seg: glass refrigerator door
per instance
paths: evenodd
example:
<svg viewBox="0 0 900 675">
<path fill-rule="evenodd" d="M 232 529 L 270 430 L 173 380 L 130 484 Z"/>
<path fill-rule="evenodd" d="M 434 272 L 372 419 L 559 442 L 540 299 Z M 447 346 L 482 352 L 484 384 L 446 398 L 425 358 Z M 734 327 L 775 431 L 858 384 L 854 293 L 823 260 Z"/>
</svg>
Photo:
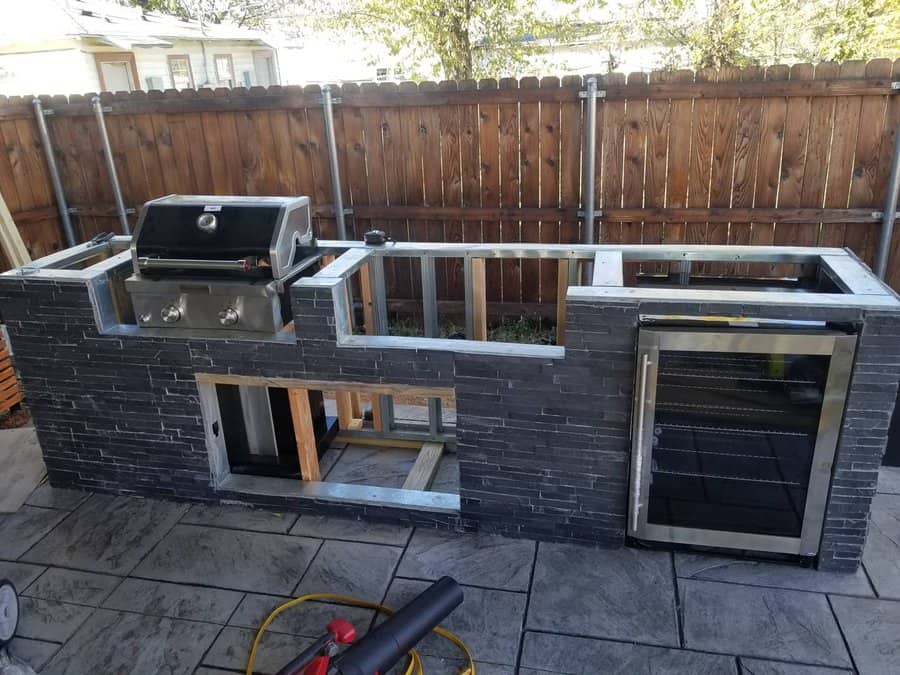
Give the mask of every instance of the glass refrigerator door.
<svg viewBox="0 0 900 675">
<path fill-rule="evenodd" d="M 832 459 L 841 417 L 855 338 L 841 334 L 805 334 L 652 330 L 642 330 L 635 437 L 634 474 L 632 528 L 636 536 L 677 542 L 813 555 L 817 548 Z"/>
</svg>

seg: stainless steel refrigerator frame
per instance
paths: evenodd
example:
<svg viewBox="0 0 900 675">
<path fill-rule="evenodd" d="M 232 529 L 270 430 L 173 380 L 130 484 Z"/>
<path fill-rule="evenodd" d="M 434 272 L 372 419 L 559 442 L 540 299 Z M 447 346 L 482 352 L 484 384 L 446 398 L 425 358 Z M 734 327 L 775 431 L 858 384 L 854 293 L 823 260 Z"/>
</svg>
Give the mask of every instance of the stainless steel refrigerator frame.
<svg viewBox="0 0 900 675">
<path fill-rule="evenodd" d="M 629 535 L 636 538 L 668 543 L 813 556 L 818 552 L 834 457 L 840 431 L 856 345 L 856 336 L 829 330 L 724 329 L 654 328 L 640 328 L 638 344 L 636 380 L 632 428 L 631 490 L 629 504 Z M 824 391 L 800 538 L 673 526 L 648 523 L 648 511 L 659 355 L 661 351 L 676 351 L 823 355 L 831 357 Z"/>
</svg>

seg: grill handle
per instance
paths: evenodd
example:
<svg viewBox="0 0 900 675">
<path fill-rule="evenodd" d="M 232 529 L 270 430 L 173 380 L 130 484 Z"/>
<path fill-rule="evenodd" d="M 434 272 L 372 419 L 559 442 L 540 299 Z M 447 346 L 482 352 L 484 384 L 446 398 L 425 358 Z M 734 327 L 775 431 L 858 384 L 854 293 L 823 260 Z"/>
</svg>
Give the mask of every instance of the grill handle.
<svg viewBox="0 0 900 675">
<path fill-rule="evenodd" d="M 235 260 L 176 259 L 139 257 L 137 261 L 139 269 L 179 268 L 184 269 L 213 270 L 247 271 L 259 266 L 256 258 L 247 258 Z"/>
<path fill-rule="evenodd" d="M 644 444 L 644 433 L 646 398 L 646 389 L 648 376 L 649 358 L 648 353 L 643 353 L 641 360 L 640 377 L 638 394 L 639 398 L 636 443 L 633 455 L 635 463 L 633 480 L 632 531 L 636 532 L 638 528 L 641 505 L 641 496 Z"/>
</svg>

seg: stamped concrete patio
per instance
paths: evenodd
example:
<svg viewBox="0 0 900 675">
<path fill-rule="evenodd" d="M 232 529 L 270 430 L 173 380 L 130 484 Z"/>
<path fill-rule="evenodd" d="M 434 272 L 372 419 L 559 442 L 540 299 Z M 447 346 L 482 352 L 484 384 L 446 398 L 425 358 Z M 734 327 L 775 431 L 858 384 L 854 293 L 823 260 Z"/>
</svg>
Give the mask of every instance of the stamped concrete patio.
<svg viewBox="0 0 900 675">
<path fill-rule="evenodd" d="M 442 574 L 452 574 L 465 588 L 465 602 L 445 624 L 468 643 L 485 675 L 564 673 L 736 673 L 805 675 L 847 672 L 884 674 L 900 672 L 900 469 L 883 469 L 863 570 L 850 577 L 701 555 L 627 549 L 614 551 L 478 535 L 465 535 L 226 506 L 206 506 L 100 495 L 39 487 L 16 513 L 0 516 L 0 575 L 12 578 L 20 590 L 23 617 L 11 651 L 43 673 L 179 673 L 205 675 L 242 672 L 255 627 L 271 608 L 293 594 L 321 591 L 344 593 L 400 605 Z M 364 629 L 374 618 L 369 611 L 309 603 L 290 611 L 271 626 L 258 661 L 259 672 L 273 672 L 318 635 L 331 615 L 342 615 Z M 456 672 L 455 654 L 447 645 L 429 637 L 421 646 L 428 675 Z"/>
</svg>

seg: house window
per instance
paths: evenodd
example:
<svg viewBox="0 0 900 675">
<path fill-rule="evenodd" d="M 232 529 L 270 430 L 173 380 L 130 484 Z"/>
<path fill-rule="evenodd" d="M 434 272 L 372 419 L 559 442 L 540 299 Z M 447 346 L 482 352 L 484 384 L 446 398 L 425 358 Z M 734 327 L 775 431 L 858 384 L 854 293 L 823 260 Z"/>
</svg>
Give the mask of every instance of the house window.
<svg viewBox="0 0 900 675">
<path fill-rule="evenodd" d="M 376 68 L 376 73 L 375 77 L 376 81 L 388 81 L 389 69 L 382 67 L 380 68 Z"/>
<path fill-rule="evenodd" d="M 183 89 L 190 89 L 194 88 L 194 82 L 191 69 L 190 59 L 188 55 L 170 55 L 168 58 L 168 66 L 173 88 L 180 90 Z"/>
<path fill-rule="evenodd" d="M 219 84 L 231 87 L 235 85 L 234 71 L 232 58 L 230 54 L 218 54 L 214 56 L 214 62 L 216 79 Z"/>
<path fill-rule="evenodd" d="M 253 58 L 256 81 L 256 85 L 267 87 L 278 84 L 278 78 L 276 65 L 273 52 L 260 50 L 253 52 Z"/>
<path fill-rule="evenodd" d="M 103 52 L 94 54 L 94 58 L 97 68 L 101 91 L 133 91 L 140 88 L 138 76 L 133 53 L 128 52 Z"/>
</svg>

